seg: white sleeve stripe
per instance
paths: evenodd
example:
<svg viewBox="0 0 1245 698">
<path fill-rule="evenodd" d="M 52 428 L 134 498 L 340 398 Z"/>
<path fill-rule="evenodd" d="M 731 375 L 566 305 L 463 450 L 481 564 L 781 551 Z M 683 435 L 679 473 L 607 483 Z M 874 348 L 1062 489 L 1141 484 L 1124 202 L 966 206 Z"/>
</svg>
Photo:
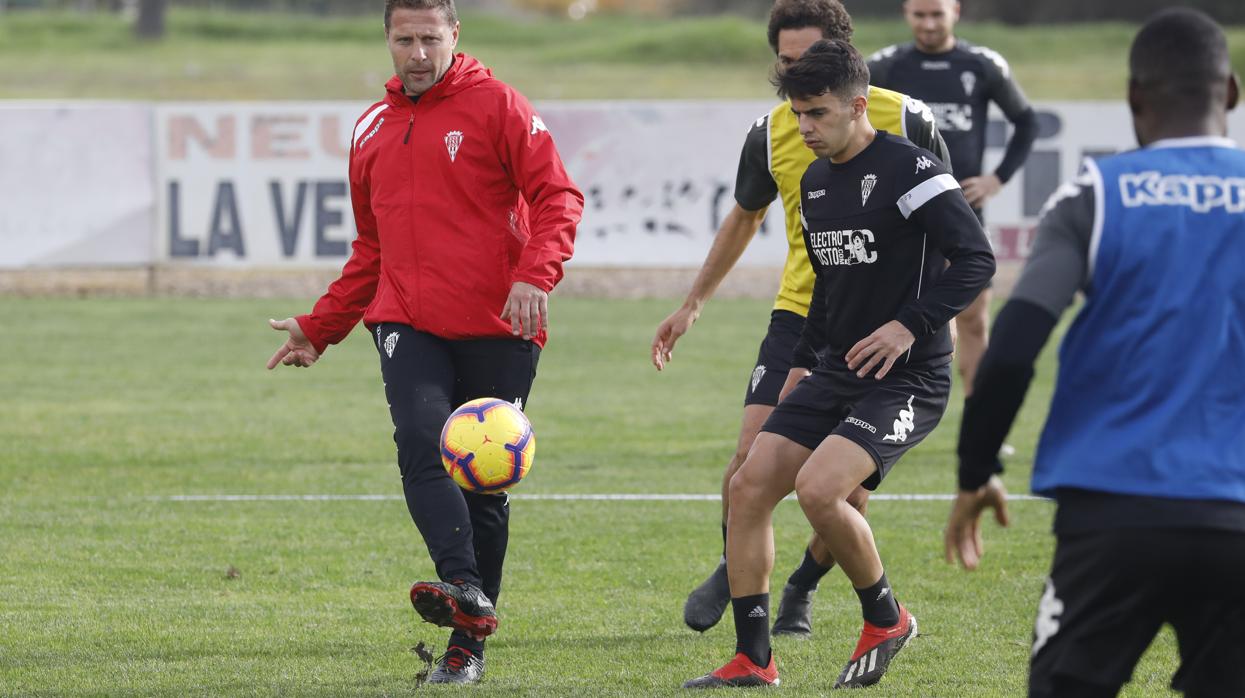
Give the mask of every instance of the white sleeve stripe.
<svg viewBox="0 0 1245 698">
<path fill-rule="evenodd" d="M 379 114 L 382 111 L 389 106 L 386 104 L 381 104 L 366 115 L 357 125 L 352 136 L 351 149 L 353 150 L 360 136 L 367 131 Z"/>
<path fill-rule="evenodd" d="M 1088 251 L 1087 268 L 1087 282 L 1092 282 L 1103 231 L 1105 202 L 1104 201 L 1104 184 L 1102 174 L 1094 160 L 1086 157 L 1085 162 L 1086 171 L 1092 178 L 1094 199 L 1094 214 L 1091 232 L 1090 246 Z"/>
<path fill-rule="evenodd" d="M 960 185 L 952 175 L 944 173 L 921 183 L 900 197 L 897 204 L 903 217 L 907 219 L 917 210 L 927 202 L 943 192 L 960 189 Z"/>
</svg>

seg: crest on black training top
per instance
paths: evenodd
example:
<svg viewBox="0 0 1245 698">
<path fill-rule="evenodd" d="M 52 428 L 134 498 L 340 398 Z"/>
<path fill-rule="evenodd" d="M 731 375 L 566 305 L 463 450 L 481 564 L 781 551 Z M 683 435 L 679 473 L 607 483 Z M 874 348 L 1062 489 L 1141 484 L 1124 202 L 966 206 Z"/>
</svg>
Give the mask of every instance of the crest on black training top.
<svg viewBox="0 0 1245 698">
<path fill-rule="evenodd" d="M 877 176 L 874 174 L 866 174 L 861 181 L 862 208 L 866 204 L 877 182 Z"/>
</svg>

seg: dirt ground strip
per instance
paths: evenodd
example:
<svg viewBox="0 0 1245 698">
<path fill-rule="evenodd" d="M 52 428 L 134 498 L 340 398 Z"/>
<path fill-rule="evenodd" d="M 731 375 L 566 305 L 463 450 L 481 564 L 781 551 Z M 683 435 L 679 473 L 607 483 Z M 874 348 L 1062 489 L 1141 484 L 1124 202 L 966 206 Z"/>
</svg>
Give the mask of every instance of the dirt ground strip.
<svg viewBox="0 0 1245 698">
<path fill-rule="evenodd" d="M 0 295 L 23 297 L 43 296 L 116 297 L 158 296 L 167 297 L 265 298 L 317 298 L 337 276 L 338 269 L 300 270 L 240 270 L 169 265 L 148 267 L 105 269 L 66 268 L 52 269 L 0 270 Z M 627 299 L 648 298 L 680 298 L 687 292 L 696 275 L 696 269 L 657 269 L 570 267 L 555 294 L 563 296 Z M 740 268 L 733 270 L 718 290 L 715 297 L 736 298 L 769 298 L 776 293 L 780 270 L 775 268 Z M 1020 263 L 1001 263 L 993 285 L 999 297 L 1009 293 L 1019 273 Z"/>
</svg>

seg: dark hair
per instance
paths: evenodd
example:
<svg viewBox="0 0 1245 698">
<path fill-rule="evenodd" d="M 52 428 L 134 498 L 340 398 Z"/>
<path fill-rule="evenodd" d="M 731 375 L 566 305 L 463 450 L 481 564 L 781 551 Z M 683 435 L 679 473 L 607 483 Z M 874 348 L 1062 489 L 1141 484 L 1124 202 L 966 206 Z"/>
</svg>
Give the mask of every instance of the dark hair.
<svg viewBox="0 0 1245 698">
<path fill-rule="evenodd" d="M 386 0 L 384 16 L 384 25 L 387 31 L 390 27 L 391 16 L 394 10 L 401 9 L 421 10 L 426 9 L 437 9 L 441 11 L 448 23 L 452 26 L 458 22 L 458 17 L 454 0 Z"/>
<path fill-rule="evenodd" d="M 767 37 L 772 49 L 777 53 L 779 32 L 789 29 L 817 28 L 821 31 L 823 38 L 850 41 L 853 33 L 853 25 L 850 15 L 839 0 L 776 0 L 770 12 Z"/>
<path fill-rule="evenodd" d="M 1154 107 L 1164 112 L 1193 115 L 1204 114 L 1217 103 L 1226 100 L 1228 79 L 1231 75 L 1230 57 L 1224 32 L 1216 22 L 1203 12 L 1188 8 L 1172 8 L 1157 13 L 1143 26 L 1134 39 L 1129 56 L 1130 81 L 1153 98 Z"/>
<path fill-rule="evenodd" d="M 775 75 L 772 80 L 781 98 L 809 99 L 827 93 L 831 93 L 845 100 L 868 94 L 869 71 L 862 55 L 849 42 L 842 40 L 822 40 L 813 44 L 802 57 Z"/>
</svg>

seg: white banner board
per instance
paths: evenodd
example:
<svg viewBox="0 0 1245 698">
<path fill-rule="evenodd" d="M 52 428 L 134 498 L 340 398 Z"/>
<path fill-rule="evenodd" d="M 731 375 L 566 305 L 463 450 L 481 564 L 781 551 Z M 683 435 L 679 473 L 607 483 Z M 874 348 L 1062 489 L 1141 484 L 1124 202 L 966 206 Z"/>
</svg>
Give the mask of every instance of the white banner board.
<svg viewBox="0 0 1245 698">
<path fill-rule="evenodd" d="M 347 191 L 347 149 L 353 125 L 365 105 L 336 103 L 174 104 L 156 107 L 160 245 L 160 258 L 175 262 L 237 266 L 341 265 L 354 232 Z M 733 204 L 733 185 L 739 147 L 748 125 L 766 110 L 766 103 L 599 102 L 546 104 L 540 109 L 570 172 L 586 196 L 586 209 L 573 264 L 604 266 L 689 266 L 699 264 L 721 219 Z M 781 264 L 785 249 L 780 210 L 769 219 L 741 263 L 770 266 Z"/>
<path fill-rule="evenodd" d="M 735 203 L 733 193 L 740 150 L 749 127 L 773 106 L 765 102 L 662 102 L 590 102 L 541 105 L 541 114 L 554 137 L 570 174 L 585 194 L 585 212 L 578 234 L 574 263 L 589 266 L 642 266 L 647 267 L 700 266 L 719 224 Z M 743 265 L 781 266 L 787 249 L 781 205 L 776 203 L 739 263 Z"/>
<path fill-rule="evenodd" d="M 259 268 L 338 267 L 345 261 L 354 232 L 347 182 L 347 149 L 353 125 L 366 103 L 324 102 L 123 104 L 13 102 L 0 107 L 0 268 L 164 263 Z M 600 101 L 537 104 L 572 175 L 585 194 L 586 206 L 572 265 L 693 268 L 702 262 L 718 225 L 733 204 L 733 187 L 740 149 L 748 126 L 773 105 L 769 102 Z M 986 208 L 987 222 L 1000 260 L 1021 259 L 1027 254 L 1037 211 L 1059 183 L 1073 176 L 1082 158 L 1134 147 L 1131 119 L 1123 102 L 1038 103 L 1040 135 L 1027 164 Z M 786 251 L 780 207 L 776 204 L 740 264 L 777 267 Z M 1002 156 L 1008 126 L 995 115 L 989 126 L 986 165 L 991 168 Z M 1245 139 L 1245 109 L 1231 114 L 1230 135 Z"/>
<path fill-rule="evenodd" d="M 48 102 L 0 102 L 0 269 L 77 266 L 145 265 L 154 261 L 154 162 L 152 150 L 152 113 L 150 105 L 126 103 Z"/>
<path fill-rule="evenodd" d="M 347 161 L 350 138 L 360 105 L 352 103 L 283 103 L 261 104 L 208 103 L 159 105 L 155 109 L 159 204 L 157 248 L 161 259 L 173 262 L 258 267 L 342 265 L 355 232 L 347 182 Z"/>
</svg>

